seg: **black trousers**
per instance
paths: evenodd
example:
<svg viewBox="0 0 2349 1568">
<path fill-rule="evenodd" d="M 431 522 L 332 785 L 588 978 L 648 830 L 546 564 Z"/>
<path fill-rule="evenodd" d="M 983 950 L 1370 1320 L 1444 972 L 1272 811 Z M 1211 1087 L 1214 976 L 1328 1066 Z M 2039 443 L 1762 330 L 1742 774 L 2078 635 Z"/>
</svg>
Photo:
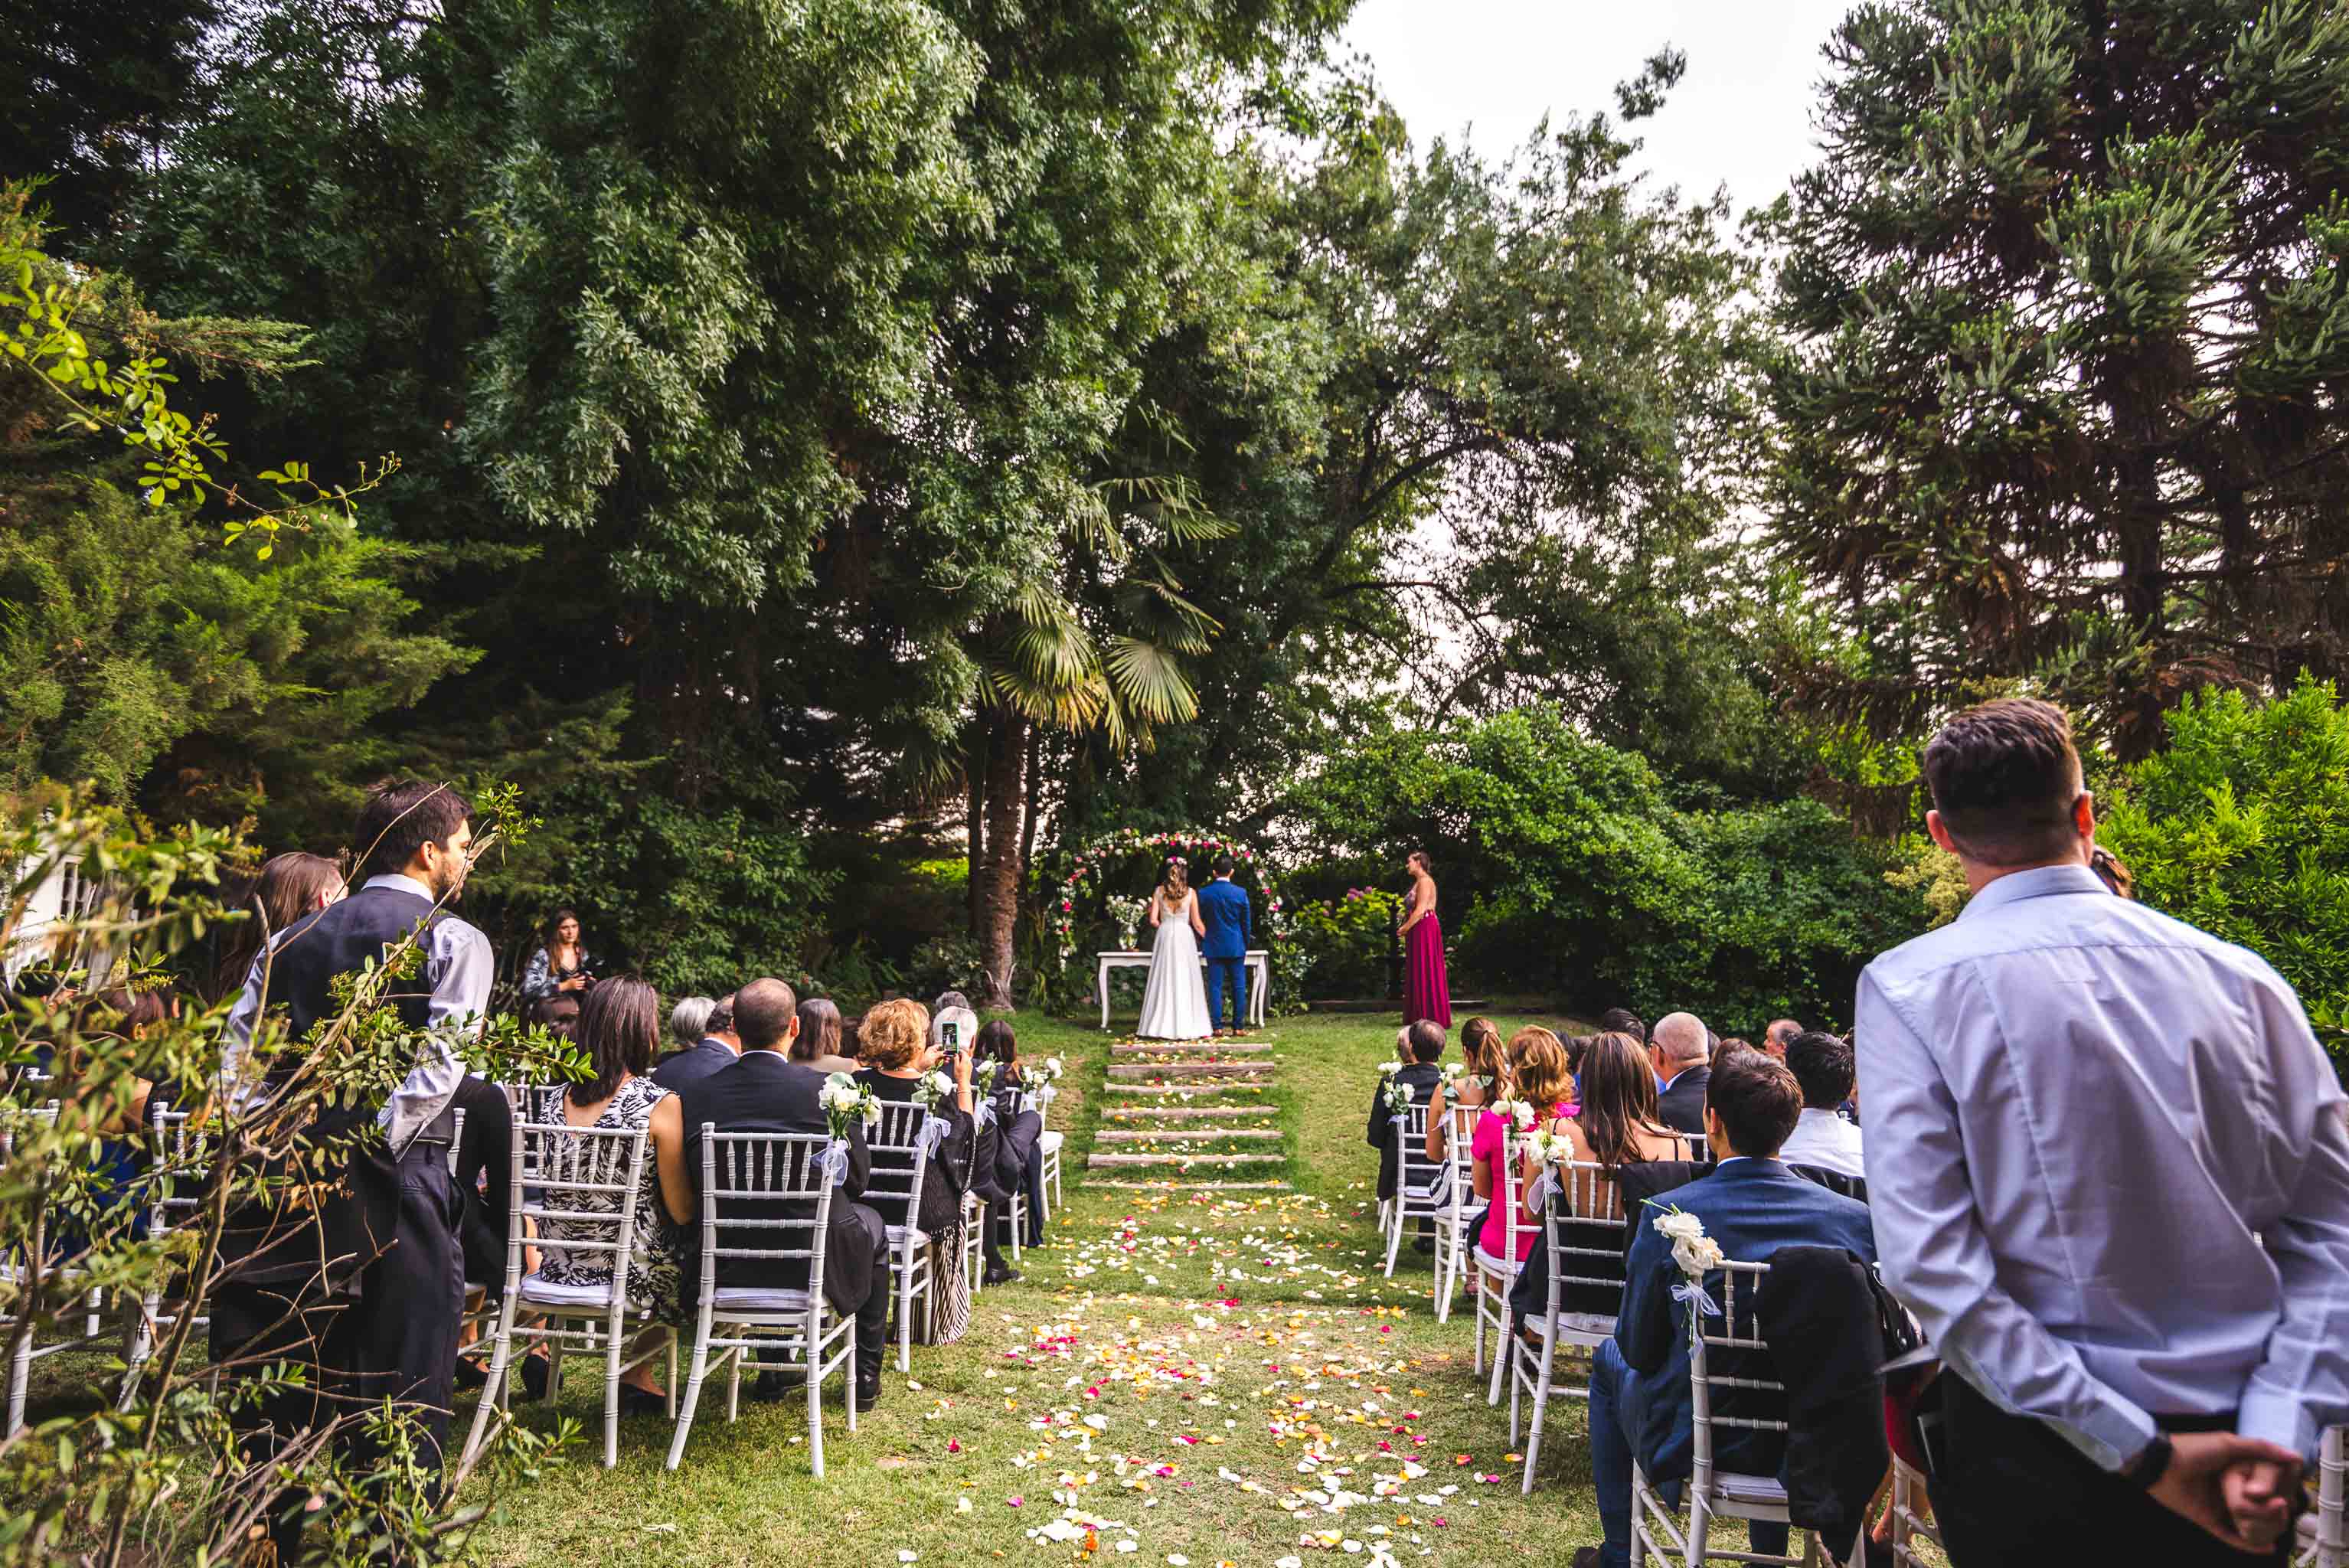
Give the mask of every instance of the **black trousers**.
<svg viewBox="0 0 2349 1568">
<path fill-rule="evenodd" d="M 885 1223 L 879 1212 L 862 1202 L 848 1205 L 855 1222 L 855 1232 L 871 1250 L 870 1290 L 854 1312 L 854 1367 L 860 1383 L 878 1383 L 888 1344 L 888 1326 L 893 1300 Z"/>
<path fill-rule="evenodd" d="M 2163 1568 L 2237 1568 L 2285 1562 L 2290 1537 L 2271 1554 L 2257 1556 L 2238 1553 L 2154 1501 L 2146 1492 L 2116 1474 L 2101 1470 L 2043 1422 L 2009 1414 L 1947 1369 L 1941 1377 L 1947 1456 L 1930 1485 L 1930 1497 L 1951 1559 L 1957 1568 L 2015 1568 L 2100 1562 L 2158 1564 Z M 2227 1429 L 2231 1422 L 2180 1420 L 2172 1429 Z"/>
<path fill-rule="evenodd" d="M 301 1432 L 387 1398 L 401 1405 L 416 1425 L 419 1460 L 429 1474 L 440 1470 L 450 1416 L 457 1336 L 463 1301 L 456 1195 L 447 1170 L 447 1142 L 419 1140 L 397 1161 L 382 1150 L 355 1151 L 350 1169 L 352 1187 L 376 1255 L 360 1267 L 350 1289 L 332 1290 L 316 1276 L 287 1283 L 222 1282 L 212 1292 L 209 1339 L 214 1361 L 242 1360 L 235 1374 L 252 1377 L 278 1361 L 300 1367 L 307 1386 L 278 1390 L 235 1418 L 241 1451 L 254 1462 L 267 1462 Z M 290 1562 L 305 1525 L 302 1493 L 295 1491 L 273 1503 L 268 1525 L 281 1561 Z M 341 1448 L 363 1470 L 374 1458 L 371 1437 L 353 1429 Z"/>
</svg>

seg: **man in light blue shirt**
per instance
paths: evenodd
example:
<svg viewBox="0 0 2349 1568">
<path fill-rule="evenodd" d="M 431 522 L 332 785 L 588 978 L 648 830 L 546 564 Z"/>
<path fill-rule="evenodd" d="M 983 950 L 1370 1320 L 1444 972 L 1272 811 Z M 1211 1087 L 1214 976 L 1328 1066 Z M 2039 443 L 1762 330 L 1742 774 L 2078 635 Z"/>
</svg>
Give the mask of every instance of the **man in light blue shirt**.
<svg viewBox="0 0 2349 1568">
<path fill-rule="evenodd" d="M 1884 1278 L 1919 1316 L 1949 1369 L 1941 1383 L 1947 1449 L 1931 1486 L 1952 1558 L 1961 1566 L 2059 1560 L 2088 1542 L 2115 1561 L 2244 1563 L 2252 1552 L 2277 1561 L 2302 1468 L 2325 1424 L 2349 1418 L 2349 1141 L 2342 1091 L 2292 989 L 2260 957 L 2111 893 L 2088 868 L 2095 819 L 2064 716 L 2045 703 L 2007 699 L 1961 714 L 1936 737 L 1926 755 L 1932 837 L 1961 858 L 1973 898 L 1958 921 L 1878 958 L 1859 983 L 1855 1035 L 1867 1120 L 1866 1172 Z"/>
</svg>

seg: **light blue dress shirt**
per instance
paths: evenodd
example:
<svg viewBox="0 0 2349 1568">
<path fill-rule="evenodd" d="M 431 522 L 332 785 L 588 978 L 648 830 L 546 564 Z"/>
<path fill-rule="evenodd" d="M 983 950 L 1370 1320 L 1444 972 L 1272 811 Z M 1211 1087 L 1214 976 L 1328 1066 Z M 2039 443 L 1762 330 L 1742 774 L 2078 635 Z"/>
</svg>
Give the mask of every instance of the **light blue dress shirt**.
<svg viewBox="0 0 2349 1568">
<path fill-rule="evenodd" d="M 405 1153 L 419 1134 L 448 1108 L 465 1075 L 456 1047 L 478 1031 L 486 1014 L 494 972 L 494 956 L 487 935 L 465 922 L 444 913 L 426 934 L 423 977 L 429 989 L 426 1029 L 416 1062 L 377 1118 L 395 1154 Z M 264 954 L 257 954 L 242 994 L 226 1022 L 218 1087 L 230 1104 L 240 1105 L 258 1086 L 246 1082 L 243 1056 L 260 1011 L 268 955 L 287 932 L 274 933 Z M 438 903 L 427 885 L 403 874 L 390 873 L 369 877 L 364 887 L 385 886 Z"/>
<path fill-rule="evenodd" d="M 2009 872 L 1982 889 L 1957 921 L 1878 958 L 1859 982 L 1855 1026 L 1869 1199 L 1885 1282 L 1917 1315 L 1947 1365 L 2005 1409 L 2045 1421 L 2103 1468 L 2117 1470 L 2154 1436 L 2156 1417 L 2236 1413 L 2236 1430 L 2314 1456 L 2320 1427 L 2349 1418 L 2349 1135 L 2342 1090 L 2292 988 L 2259 956 L 2110 892 L 2085 865 Z"/>
</svg>

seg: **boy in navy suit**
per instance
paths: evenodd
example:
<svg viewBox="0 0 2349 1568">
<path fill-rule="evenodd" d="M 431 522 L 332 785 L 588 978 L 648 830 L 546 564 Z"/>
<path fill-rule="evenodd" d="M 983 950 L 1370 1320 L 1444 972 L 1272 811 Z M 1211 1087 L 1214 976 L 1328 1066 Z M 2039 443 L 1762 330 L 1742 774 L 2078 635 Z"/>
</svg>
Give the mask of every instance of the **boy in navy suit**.
<svg viewBox="0 0 2349 1568">
<path fill-rule="evenodd" d="M 1652 1226 L 1661 1209 L 1631 1216 L 1635 1228 L 1616 1334 L 1593 1355 L 1588 1411 L 1594 1479 L 1606 1545 L 1578 1550 L 1573 1568 L 1626 1568 L 1631 1532 L 1631 1472 L 1635 1454 L 1649 1480 L 1668 1491 L 1692 1474 L 1692 1422 L 1687 1307 L 1670 1294 L 1682 1280 L 1668 1240 Z M 1762 1264 L 1785 1246 L 1843 1247 L 1871 1264 L 1877 1255 L 1868 1207 L 1804 1179 L 1775 1156 L 1795 1127 L 1803 1101 L 1799 1088 L 1785 1064 L 1754 1050 L 1726 1053 L 1713 1069 L 1705 1114 L 1708 1138 L 1721 1163 L 1713 1174 L 1671 1191 L 1662 1202 L 1696 1217 L 1731 1261 Z M 1784 1436 L 1725 1429 L 1717 1431 L 1715 1464 L 1725 1470 L 1774 1475 L 1781 1466 Z M 1754 1553 L 1785 1554 L 1787 1527 L 1756 1522 L 1749 1527 Z M 1714 1274 L 1706 1287 L 1720 1301 L 1721 1276 Z"/>
<path fill-rule="evenodd" d="M 1231 881 L 1234 863 L 1229 854 L 1222 854 L 1212 862 L 1212 881 L 1196 893 L 1200 916 L 1206 932 L 1200 949 L 1206 961 L 1209 1018 L 1219 1033 L 1231 1033 L 1247 1027 L 1249 1020 L 1246 956 L 1252 934 L 1252 910 L 1249 896 Z M 1234 996 L 1233 1028 L 1222 1028 L 1223 996 L 1227 982 Z"/>
</svg>

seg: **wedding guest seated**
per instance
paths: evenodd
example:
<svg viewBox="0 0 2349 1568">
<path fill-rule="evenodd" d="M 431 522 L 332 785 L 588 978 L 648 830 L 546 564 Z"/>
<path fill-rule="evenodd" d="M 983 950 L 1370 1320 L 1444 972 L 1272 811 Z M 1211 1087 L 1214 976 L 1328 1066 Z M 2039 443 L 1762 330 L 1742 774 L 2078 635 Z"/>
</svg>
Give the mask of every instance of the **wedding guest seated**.
<svg viewBox="0 0 2349 1568">
<path fill-rule="evenodd" d="M 1379 1154 L 1378 1198 L 1383 1202 L 1396 1197 L 1400 1181 L 1400 1154 L 1392 1130 L 1395 1115 L 1389 1099 L 1391 1084 L 1404 1085 L 1415 1103 L 1430 1103 L 1443 1078 L 1439 1064 L 1448 1042 L 1444 1026 L 1423 1019 L 1405 1026 L 1398 1039 L 1398 1058 L 1404 1065 L 1393 1074 L 1381 1074 L 1373 1092 L 1367 1129 L 1367 1141 Z M 1433 1219 L 1423 1215 L 1414 1248 L 1423 1253 L 1434 1251 Z"/>
<path fill-rule="evenodd" d="M 678 1000 L 672 1006 L 667 1025 L 668 1049 L 663 1055 L 664 1061 L 667 1055 L 694 1047 L 705 1037 L 708 1019 L 718 1005 L 714 998 L 699 995 L 688 995 Z"/>
<path fill-rule="evenodd" d="M 1029 1227 L 1022 1244 L 1041 1244 L 1044 1196 L 1044 1164 L 1040 1140 L 1044 1122 L 1040 1109 L 1021 1109 L 1025 1086 L 1019 1061 L 1016 1035 L 1009 1022 L 996 1018 L 980 1026 L 974 1048 L 974 1074 L 981 1063 L 996 1062 L 997 1074 L 991 1097 L 995 1139 L 991 1170 L 982 1168 L 979 1195 L 1007 1224 L 1010 1222 L 1010 1196 L 1025 1193 Z M 998 1225 L 992 1221 L 982 1229 L 986 1284 L 1010 1284 L 1022 1276 L 1002 1258 Z"/>
<path fill-rule="evenodd" d="M 903 1201 L 875 1200 L 892 1224 L 911 1224 L 922 1233 L 929 1256 L 933 1306 L 915 1337 L 924 1344 L 947 1344 L 960 1338 L 969 1319 L 968 1278 L 964 1259 L 963 1197 L 970 1189 L 977 1148 L 976 1121 L 970 1082 L 972 1054 L 966 1049 L 953 1058 L 953 1090 L 930 1111 L 949 1123 L 949 1131 L 929 1157 L 920 1190 L 908 1212 L 893 1212 Z M 866 1066 L 854 1076 L 882 1101 L 912 1102 L 923 1079 L 946 1060 L 942 1050 L 931 1042 L 926 1016 L 918 1002 L 900 999 L 876 1005 L 864 1016 L 861 1035 Z"/>
<path fill-rule="evenodd" d="M 706 1123 L 720 1132 L 829 1133 L 829 1120 L 818 1099 L 825 1077 L 787 1059 L 785 1053 L 797 1026 L 796 998 L 790 986 L 776 978 L 759 978 L 733 995 L 731 1026 L 743 1044 L 741 1058 L 666 1099 L 655 1110 L 652 1132 L 662 1151 L 661 1190 L 664 1207 L 688 1239 L 681 1259 L 680 1324 L 698 1306 L 701 1130 Z M 831 1202 L 822 1290 L 833 1310 L 855 1320 L 855 1408 L 862 1412 L 879 1400 L 890 1302 L 885 1222 L 877 1211 L 862 1202 L 871 1171 L 869 1149 L 861 1124 L 850 1128 L 848 1172 Z M 715 1276 L 720 1288 L 805 1289 L 809 1284 L 803 1260 L 719 1259 Z M 682 1130 L 674 1154 L 664 1135 Z M 772 1244 L 746 1239 L 729 1245 Z"/>
<path fill-rule="evenodd" d="M 1572 1106 L 1572 1085 L 1562 1044 L 1550 1029 L 1530 1025 L 1511 1037 L 1506 1054 L 1509 1099 L 1532 1107 L 1532 1126 L 1556 1131 Z M 1504 1213 L 1497 1199 L 1503 1185 L 1500 1169 L 1505 1157 L 1506 1127 L 1498 1114 L 1488 1109 L 1479 1119 L 1472 1147 L 1472 1177 L 1476 1195 L 1491 1203 L 1477 1235 L 1476 1249 L 1493 1260 L 1522 1261 L 1540 1237 L 1540 1230 L 1525 1226 L 1521 1215 Z"/>
<path fill-rule="evenodd" d="M 520 987 L 526 1005 L 533 1009 L 533 1016 L 543 1022 L 549 1022 L 544 1005 L 562 995 L 575 996 L 594 985 L 591 958 L 581 939 L 581 925 L 574 913 L 567 908 L 557 911 L 549 922 L 546 943 L 533 952 L 526 965 Z"/>
<path fill-rule="evenodd" d="M 1570 1212 L 1579 1217 L 1601 1222 L 1620 1221 L 1626 1210 L 1617 1189 L 1617 1174 L 1627 1165 L 1685 1159 L 1685 1140 L 1660 1121 L 1654 1078 L 1647 1050 L 1627 1033 L 1607 1032 L 1589 1037 L 1575 1115 L 1562 1123 L 1576 1162 L 1599 1165 L 1603 1171 L 1582 1187 L 1563 1186 Z M 1521 1324 L 1537 1323 L 1547 1311 L 1548 1253 L 1546 1245 L 1532 1248 L 1511 1299 Z M 1570 1288 L 1563 1304 L 1566 1311 L 1613 1315 L 1619 1307 L 1614 1290 Z M 1528 1159 L 1519 1174 L 1526 1223 L 1540 1227 L 1545 1215 L 1533 1201 L 1532 1186 L 1539 1169 Z M 1569 1273 L 1582 1277 L 1619 1277 L 1620 1272 L 1598 1260 L 1583 1257 Z M 1617 1247 L 1620 1233 L 1611 1229 L 1588 1238 L 1569 1234 L 1567 1245 Z"/>
<path fill-rule="evenodd" d="M 860 1063 L 843 1051 L 843 1019 L 836 1005 L 826 998 L 810 997 L 798 1004 L 798 1032 L 792 1047 L 791 1058 L 823 1074 L 859 1071 Z"/>
<path fill-rule="evenodd" d="M 595 985 L 581 1004 L 577 1039 L 589 1057 L 592 1078 L 568 1086 L 557 1101 L 563 1122 L 573 1128 L 626 1130 L 652 1128 L 637 1193 L 638 1222 L 627 1263 L 626 1293 L 630 1302 L 648 1306 L 662 1323 L 674 1323 L 678 1315 L 680 1269 L 675 1250 L 661 1243 L 657 1217 L 663 1203 L 659 1173 L 664 1157 L 682 1157 L 682 1131 L 673 1118 L 657 1118 L 656 1111 L 673 1097 L 649 1077 L 660 1027 L 657 995 L 651 985 L 633 976 L 616 975 Z M 593 1240 L 598 1233 L 576 1222 L 548 1217 L 540 1224 L 538 1280 L 558 1287 L 606 1289 L 612 1282 L 615 1260 L 609 1252 L 571 1252 L 562 1244 L 568 1236 Z M 622 1411 L 661 1410 L 664 1401 L 648 1360 L 623 1375 Z M 565 1205 L 579 1212 L 618 1215 L 623 1194 L 575 1192 L 565 1195 Z M 535 1397 L 543 1393 L 547 1373 L 544 1357 L 535 1352 L 523 1361 L 523 1381 Z"/>
<path fill-rule="evenodd" d="M 1796 1037 L 1806 1032 L 1803 1026 L 1797 1021 L 1788 1018 L 1778 1018 L 1766 1026 L 1761 1048 L 1767 1054 L 1780 1060 L 1786 1059 L 1788 1048 Z"/>
<path fill-rule="evenodd" d="M 1461 1027 L 1462 1075 L 1449 1085 L 1440 1080 L 1431 1099 L 1426 1149 L 1430 1160 L 1444 1161 L 1448 1150 L 1449 1109 L 1454 1106 L 1479 1107 L 1495 1098 L 1493 1085 L 1499 1074 L 1502 1047 L 1496 1028 L 1488 1018 L 1477 1016 L 1468 1019 Z"/>
<path fill-rule="evenodd" d="M 1837 1109 L 1852 1097 L 1856 1077 L 1854 1052 L 1848 1044 L 1830 1032 L 1812 1031 L 1798 1035 L 1786 1052 L 1786 1063 L 1801 1090 L 1803 1106 L 1797 1124 L 1779 1156 L 1790 1164 L 1816 1168 L 1850 1178 L 1865 1179 L 1861 1128 L 1844 1119 Z"/>
<path fill-rule="evenodd" d="M 714 1001 L 703 1020 L 697 1041 L 687 1048 L 675 1050 L 661 1058 L 652 1073 L 653 1081 L 674 1094 L 736 1063 L 744 1047 L 736 1029 L 733 1010 L 734 995 Z"/>
<path fill-rule="evenodd" d="M 1668 1239 L 1644 1216 L 1630 1244 L 1617 1331 L 1593 1356 L 1588 1410 L 1595 1484 L 1605 1544 L 1577 1551 L 1573 1568 L 1624 1568 L 1630 1557 L 1632 1461 L 1670 1498 L 1692 1470 L 1688 1306 L 1671 1295 L 1683 1280 Z M 1798 1121 L 1802 1093 L 1785 1066 L 1750 1049 L 1725 1056 L 1713 1076 L 1706 1110 L 1707 1134 L 1720 1162 L 1713 1173 L 1671 1191 L 1671 1204 L 1696 1218 L 1730 1261 L 1764 1264 L 1783 1247 L 1840 1247 L 1872 1264 L 1876 1251 L 1868 1208 L 1795 1174 L 1777 1155 Z M 1780 1435 L 1725 1426 L 1716 1429 L 1714 1464 L 1723 1470 L 1774 1476 L 1779 1471 L 1785 1441 Z M 1784 1554 L 1787 1527 L 1758 1522 L 1749 1527 L 1754 1553 Z M 1709 1285 L 1717 1301 L 1722 1288 L 1716 1275 Z"/>
<path fill-rule="evenodd" d="M 1627 1034 L 1645 1046 L 1651 1044 L 1647 1026 L 1638 1015 L 1621 1007 L 1608 1008 L 1600 1016 L 1599 1026 L 1600 1032 L 1618 1032 Z"/>
<path fill-rule="evenodd" d="M 1688 1135 L 1701 1137 L 1706 1133 L 1704 1110 L 1710 1077 L 1713 1038 L 1702 1021 L 1688 1012 L 1674 1012 L 1657 1021 L 1649 1043 L 1660 1088 L 1659 1111 L 1665 1125 Z"/>
</svg>

